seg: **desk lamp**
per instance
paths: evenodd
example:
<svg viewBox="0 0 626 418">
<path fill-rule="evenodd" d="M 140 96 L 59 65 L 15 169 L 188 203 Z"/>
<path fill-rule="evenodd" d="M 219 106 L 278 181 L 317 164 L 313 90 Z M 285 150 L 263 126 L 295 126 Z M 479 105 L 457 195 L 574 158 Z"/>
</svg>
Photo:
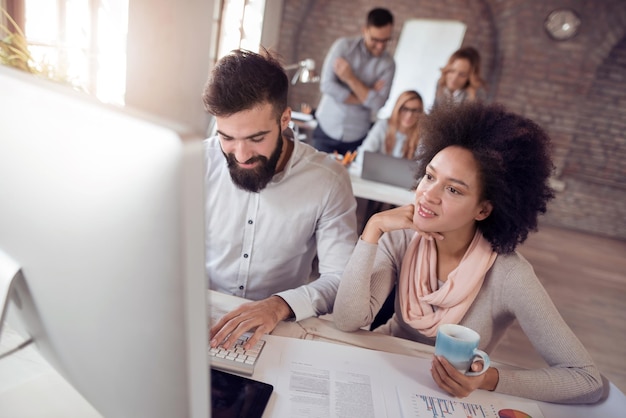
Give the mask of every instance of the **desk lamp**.
<svg viewBox="0 0 626 418">
<path fill-rule="evenodd" d="M 294 75 L 291 80 L 291 84 L 294 85 L 298 83 L 312 83 L 319 82 L 320 77 L 315 74 L 315 61 L 310 58 L 302 60 L 297 63 L 288 65 L 283 68 L 287 71 L 290 70 L 297 69 Z"/>
</svg>

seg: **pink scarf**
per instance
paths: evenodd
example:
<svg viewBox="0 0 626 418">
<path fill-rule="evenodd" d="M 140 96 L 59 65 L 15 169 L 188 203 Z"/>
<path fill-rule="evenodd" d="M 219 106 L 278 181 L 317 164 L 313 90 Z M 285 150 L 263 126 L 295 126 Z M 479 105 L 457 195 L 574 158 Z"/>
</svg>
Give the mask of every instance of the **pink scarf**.
<svg viewBox="0 0 626 418">
<path fill-rule="evenodd" d="M 489 242 L 483 237 L 481 232 L 477 229 L 468 249 L 464 255 L 459 265 L 449 275 L 446 282 L 438 290 L 437 269 L 437 252 L 435 242 L 424 239 L 416 233 L 409 245 L 403 259 L 398 286 L 399 290 L 399 299 L 402 317 L 406 323 L 426 336 L 434 337 L 439 325 L 445 323 L 458 324 L 470 307 L 480 290 L 486 274 L 496 259 L 497 253 L 493 251 Z M 434 312 L 432 305 L 439 307 Z"/>
</svg>

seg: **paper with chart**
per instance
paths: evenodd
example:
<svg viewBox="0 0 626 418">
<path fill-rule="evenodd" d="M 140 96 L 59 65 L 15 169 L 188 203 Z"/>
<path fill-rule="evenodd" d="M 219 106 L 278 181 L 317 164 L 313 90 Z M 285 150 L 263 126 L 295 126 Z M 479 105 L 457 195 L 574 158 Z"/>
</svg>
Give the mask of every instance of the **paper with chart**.
<svg viewBox="0 0 626 418">
<path fill-rule="evenodd" d="M 475 397 L 471 400 L 459 399 L 446 397 L 439 394 L 427 394 L 428 392 L 415 387 L 414 390 L 404 387 L 397 387 L 398 399 L 400 404 L 403 418 L 530 418 L 545 418 L 537 404 L 532 402 L 494 399 L 479 399 Z"/>
</svg>

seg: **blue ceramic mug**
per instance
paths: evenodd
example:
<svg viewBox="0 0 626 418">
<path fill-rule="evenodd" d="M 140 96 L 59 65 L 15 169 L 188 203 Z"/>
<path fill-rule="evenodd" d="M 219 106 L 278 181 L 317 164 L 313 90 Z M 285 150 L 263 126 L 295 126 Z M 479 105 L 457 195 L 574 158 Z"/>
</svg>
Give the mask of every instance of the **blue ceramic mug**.
<svg viewBox="0 0 626 418">
<path fill-rule="evenodd" d="M 486 372 L 490 365 L 490 358 L 485 352 L 477 348 L 480 340 L 479 334 L 475 331 L 469 328 L 455 324 L 444 324 L 439 326 L 437 333 L 435 348 L 435 354 L 444 357 L 458 370 L 468 376 L 477 376 Z M 483 364 L 483 369 L 478 372 L 473 372 L 469 369 L 472 363 L 482 360 Z"/>
</svg>

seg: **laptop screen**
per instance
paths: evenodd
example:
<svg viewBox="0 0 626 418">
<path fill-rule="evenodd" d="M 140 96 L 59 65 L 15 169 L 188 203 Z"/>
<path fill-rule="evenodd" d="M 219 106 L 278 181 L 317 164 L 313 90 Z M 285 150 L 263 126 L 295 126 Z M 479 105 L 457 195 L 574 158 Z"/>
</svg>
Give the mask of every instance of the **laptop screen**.
<svg viewBox="0 0 626 418">
<path fill-rule="evenodd" d="M 415 187 L 417 182 L 415 178 L 418 163 L 414 160 L 394 157 L 383 153 L 365 151 L 363 157 L 363 163 L 361 176 L 363 179 L 380 182 L 399 187 L 409 190 Z"/>
</svg>

